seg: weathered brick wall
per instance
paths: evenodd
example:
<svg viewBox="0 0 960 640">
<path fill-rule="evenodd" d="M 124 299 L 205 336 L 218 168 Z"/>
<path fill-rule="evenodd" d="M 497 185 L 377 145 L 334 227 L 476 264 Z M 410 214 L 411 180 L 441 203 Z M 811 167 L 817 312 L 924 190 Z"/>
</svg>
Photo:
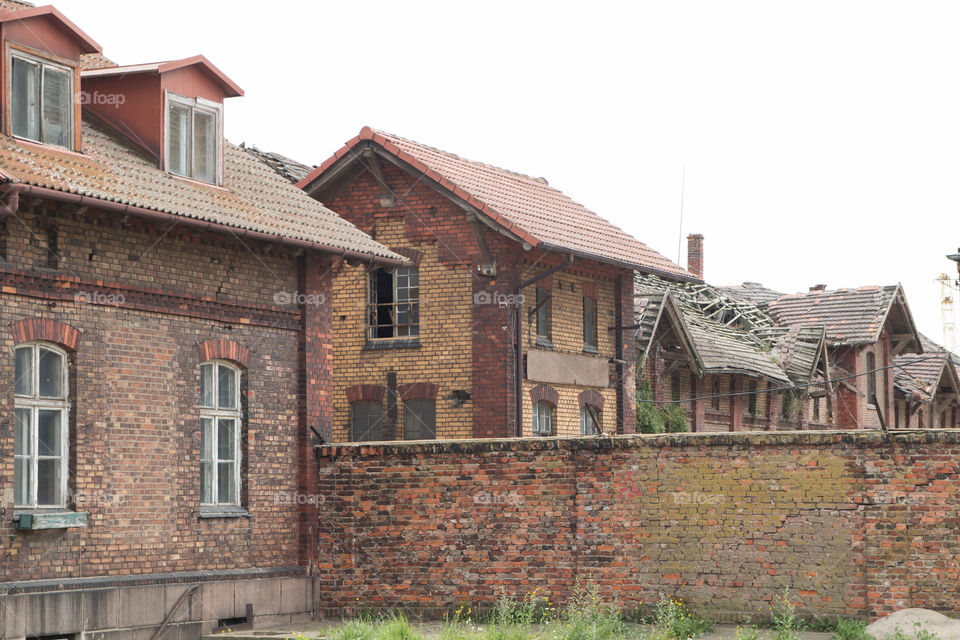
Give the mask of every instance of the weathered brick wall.
<svg viewBox="0 0 960 640">
<path fill-rule="evenodd" d="M 944 430 L 889 435 L 865 430 L 748 434 L 696 434 L 570 439 L 538 439 L 326 447 L 319 451 L 319 493 L 324 496 L 319 541 L 325 560 L 318 577 L 319 598 L 326 610 L 403 607 L 434 611 L 466 603 L 490 605 L 502 592 L 522 595 L 537 586 L 561 603 L 576 581 L 592 581 L 628 607 L 665 593 L 681 595 L 696 609 L 725 619 L 752 614 L 785 588 L 791 588 L 806 615 L 878 616 L 909 605 L 960 613 L 960 542 L 957 538 L 960 470 L 960 432 Z"/>
<path fill-rule="evenodd" d="M 298 445 L 304 450 L 305 423 L 322 428 L 331 418 L 317 390 L 329 374 L 330 316 L 322 307 L 276 304 L 275 294 L 292 295 L 305 281 L 317 294 L 330 295 L 324 262 L 312 256 L 310 278 L 298 278 L 298 258 L 288 252 L 231 237 L 190 231 L 177 225 L 150 225 L 61 206 L 55 214 L 59 259 L 55 269 L 47 267 L 47 234 L 27 201 L 16 219 L 8 220 L 7 255 L 0 265 L 3 288 L 0 320 L 0 378 L 8 382 L 0 387 L 0 516 L 0 573 L 8 580 L 78 577 L 139 573 L 293 566 L 316 545 L 298 537 L 297 489 L 315 486 L 315 464 L 303 468 L 298 479 Z M 87 527 L 19 533 L 13 524 L 14 371 L 12 323 L 32 317 L 65 322 L 81 332 L 71 367 L 71 455 L 68 505 L 89 515 Z M 223 339 L 236 341 L 251 353 L 245 378 L 247 420 L 242 451 L 248 517 L 198 519 L 200 496 L 198 396 L 201 358 L 197 343 Z M 313 390 L 303 388 L 299 375 L 301 361 L 316 366 Z"/>
</svg>

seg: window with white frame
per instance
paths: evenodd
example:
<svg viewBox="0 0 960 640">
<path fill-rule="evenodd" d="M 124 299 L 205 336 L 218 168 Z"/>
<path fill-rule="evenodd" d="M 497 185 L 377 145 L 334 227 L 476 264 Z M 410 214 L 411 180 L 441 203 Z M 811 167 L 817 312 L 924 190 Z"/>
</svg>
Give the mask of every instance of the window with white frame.
<svg viewBox="0 0 960 640">
<path fill-rule="evenodd" d="M 580 417 L 580 431 L 581 435 L 594 435 L 599 432 L 601 413 L 599 408 L 586 404 L 581 408 Z"/>
<path fill-rule="evenodd" d="M 165 158 L 166 170 L 173 174 L 213 184 L 221 184 L 222 120 L 222 105 L 200 98 L 192 99 L 168 93 L 166 111 Z"/>
<path fill-rule="evenodd" d="M 222 361 L 211 361 L 201 364 L 201 482 L 202 492 L 201 503 L 205 505 L 240 506 L 240 439 L 242 416 L 240 397 L 241 370 L 233 365 Z"/>
<path fill-rule="evenodd" d="M 15 507 L 29 508 L 66 507 L 68 446 L 68 363 L 66 353 L 49 343 L 34 343 L 15 347 L 15 421 L 14 450 L 15 466 L 14 495 Z"/>
<path fill-rule="evenodd" d="M 554 410 L 553 405 L 543 399 L 533 404 L 532 424 L 533 428 L 533 434 L 541 436 L 551 436 L 553 433 L 553 416 Z"/>
<path fill-rule="evenodd" d="M 10 56 L 10 129 L 12 136 L 73 149 L 73 132 L 75 112 L 74 85 L 74 72 L 72 68 L 19 52 L 13 52 Z"/>
<path fill-rule="evenodd" d="M 369 280 L 368 326 L 368 335 L 371 339 L 394 338 L 413 338 L 419 336 L 420 331 L 419 318 L 419 276 L 418 269 L 413 267 L 401 267 L 392 272 L 382 269 L 377 269 L 371 272 Z"/>
</svg>

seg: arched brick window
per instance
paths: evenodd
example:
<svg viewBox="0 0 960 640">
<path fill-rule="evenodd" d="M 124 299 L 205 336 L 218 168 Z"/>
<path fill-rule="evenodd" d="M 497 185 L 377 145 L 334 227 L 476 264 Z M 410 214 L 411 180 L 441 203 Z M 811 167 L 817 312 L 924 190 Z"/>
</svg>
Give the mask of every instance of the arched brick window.
<svg viewBox="0 0 960 640">
<path fill-rule="evenodd" d="M 543 436 L 553 436 L 553 425 L 555 421 L 555 412 L 559 399 L 559 393 L 551 387 L 544 385 L 539 385 L 530 390 L 530 395 L 532 402 L 532 430 L 534 435 Z"/>
<path fill-rule="evenodd" d="M 239 365 L 245 369 L 249 368 L 250 353 L 246 347 L 235 341 L 227 339 L 216 339 L 198 343 L 199 359 L 202 362 L 213 360 L 224 360 L 232 362 Z"/>
<path fill-rule="evenodd" d="M 605 398 L 598 392 L 594 390 L 585 390 L 579 394 L 578 399 L 580 407 L 580 431 L 581 435 L 594 435 L 602 431 L 602 414 Z"/>
<path fill-rule="evenodd" d="M 365 384 L 348 387 L 345 392 L 350 406 L 350 441 L 378 441 L 383 440 L 384 401 L 386 394 L 386 389 L 383 385 Z"/>
</svg>

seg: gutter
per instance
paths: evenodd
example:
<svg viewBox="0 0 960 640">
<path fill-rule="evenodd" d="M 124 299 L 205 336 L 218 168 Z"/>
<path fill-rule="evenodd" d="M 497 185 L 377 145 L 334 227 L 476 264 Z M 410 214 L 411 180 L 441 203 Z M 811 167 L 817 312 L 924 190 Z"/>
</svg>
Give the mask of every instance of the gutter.
<svg viewBox="0 0 960 640">
<path fill-rule="evenodd" d="M 514 389 L 516 401 L 515 412 L 516 425 L 515 436 L 522 437 L 522 417 L 523 413 L 522 394 L 522 343 L 523 323 L 522 319 L 523 311 L 522 305 L 516 305 L 514 313 L 514 326 L 515 330 L 514 343 Z M 517 296 L 522 295 L 523 289 L 539 281 L 571 266 L 574 262 L 574 256 L 571 252 L 564 262 L 545 271 L 528 280 L 520 282 L 517 288 Z"/>
<path fill-rule="evenodd" d="M 287 238 L 263 232 L 253 231 L 179 215 L 116 202 L 42 187 L 19 184 L 8 185 L 2 195 L 3 200 L 0 204 L 0 216 L 7 216 L 15 214 L 19 205 L 19 197 L 32 195 L 40 198 L 95 208 L 157 221 L 169 222 L 175 221 L 186 226 L 221 233 L 229 232 L 237 236 L 336 255 L 351 260 L 357 260 L 391 266 L 402 266 L 408 264 L 408 260 L 382 257 L 314 242 L 292 238 Z"/>
</svg>

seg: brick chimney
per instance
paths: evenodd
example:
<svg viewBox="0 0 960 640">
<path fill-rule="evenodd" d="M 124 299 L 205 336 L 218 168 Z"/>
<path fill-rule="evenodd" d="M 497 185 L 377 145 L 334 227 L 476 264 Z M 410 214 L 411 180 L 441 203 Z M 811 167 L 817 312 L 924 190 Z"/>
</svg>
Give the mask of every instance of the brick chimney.
<svg viewBox="0 0 960 640">
<path fill-rule="evenodd" d="M 688 242 L 687 255 L 687 270 L 695 277 L 702 279 L 704 271 L 703 264 L 703 240 L 704 236 L 701 234 L 689 234 L 687 238 Z"/>
<path fill-rule="evenodd" d="M 821 291 L 825 291 L 827 286 L 826 284 L 817 284 L 810 287 L 809 286 L 809 291 L 812 292 Z"/>
</svg>

